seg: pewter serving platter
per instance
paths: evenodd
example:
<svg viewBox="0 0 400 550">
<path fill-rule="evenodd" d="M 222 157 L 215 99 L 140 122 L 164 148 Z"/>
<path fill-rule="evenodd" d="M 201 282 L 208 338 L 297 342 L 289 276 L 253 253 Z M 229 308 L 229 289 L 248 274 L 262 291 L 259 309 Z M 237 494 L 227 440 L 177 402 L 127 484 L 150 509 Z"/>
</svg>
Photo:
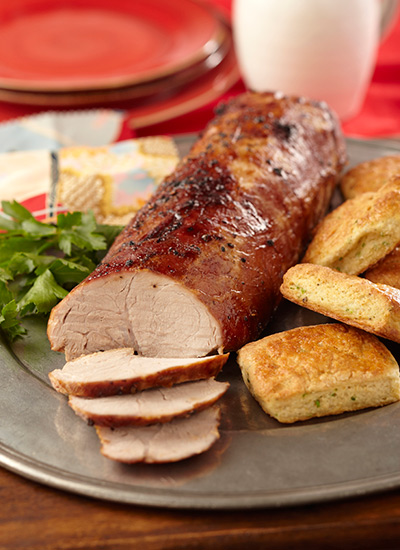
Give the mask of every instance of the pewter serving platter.
<svg viewBox="0 0 400 550">
<path fill-rule="evenodd" d="M 281 425 L 266 415 L 245 389 L 233 354 L 218 379 L 230 381 L 231 386 L 221 401 L 221 438 L 207 453 L 172 465 L 121 465 L 101 456 L 99 442 L 93 428 L 88 426 L 68 407 L 66 398 L 52 390 L 48 380 L 48 372 L 63 365 L 63 355 L 50 351 L 46 335 L 46 320 L 27 321 L 28 336 L 10 346 L 3 338 L 0 342 L 0 465 L 21 475 L 52 487 L 96 498 L 125 503 L 176 508 L 214 509 L 271 507 L 305 504 L 367 494 L 400 486 L 400 403 L 373 410 L 369 410 L 289 425 Z M 272 332 L 327 321 L 322 316 L 283 302 L 268 330 Z M 350 166 L 371 158 L 400 152 L 400 143 L 348 140 Z M 177 139 L 182 152 L 194 140 L 192 136 Z M 386 342 L 396 357 L 400 360 L 400 346 Z"/>
</svg>

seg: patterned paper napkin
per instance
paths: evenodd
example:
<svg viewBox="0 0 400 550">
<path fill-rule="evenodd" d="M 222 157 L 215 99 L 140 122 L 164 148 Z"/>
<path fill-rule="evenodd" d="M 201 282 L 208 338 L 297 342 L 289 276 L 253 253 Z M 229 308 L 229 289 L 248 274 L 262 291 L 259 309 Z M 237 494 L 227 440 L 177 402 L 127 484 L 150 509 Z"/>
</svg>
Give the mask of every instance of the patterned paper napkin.
<svg viewBox="0 0 400 550">
<path fill-rule="evenodd" d="M 99 222 L 125 224 L 134 212 L 140 208 L 163 178 L 172 171 L 178 160 L 178 154 L 172 138 L 166 137 L 154 137 L 133 139 L 112 143 L 118 135 L 122 116 L 116 111 L 89 111 L 80 113 L 52 113 L 27 117 L 0 126 L 0 189 L 0 200 L 17 200 L 41 217 L 52 218 L 59 210 L 93 210 Z"/>
</svg>

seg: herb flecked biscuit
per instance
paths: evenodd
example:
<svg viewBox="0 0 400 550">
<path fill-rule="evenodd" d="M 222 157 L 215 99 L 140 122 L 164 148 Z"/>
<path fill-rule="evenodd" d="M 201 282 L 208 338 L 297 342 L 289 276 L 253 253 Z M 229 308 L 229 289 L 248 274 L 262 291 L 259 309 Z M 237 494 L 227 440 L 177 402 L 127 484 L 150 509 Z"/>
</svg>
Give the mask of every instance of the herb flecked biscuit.
<svg viewBox="0 0 400 550">
<path fill-rule="evenodd" d="M 398 289 L 400 289 L 400 246 L 397 246 L 393 251 L 381 260 L 374 266 L 365 272 L 364 277 L 375 283 L 379 283 L 389 285 Z"/>
<path fill-rule="evenodd" d="M 365 193 L 345 202 L 325 217 L 317 227 L 315 235 L 306 252 L 303 262 L 322 265 L 355 275 L 363 272 L 393 250 L 400 241 L 400 177 L 392 180 L 377 192 Z"/>
<path fill-rule="evenodd" d="M 387 348 L 374 336 L 355 328 L 339 324 L 324 324 L 315 326 L 301 327 L 269 336 L 259 341 L 248 344 L 239 351 L 238 360 L 245 384 L 264 410 L 280 422 L 289 423 L 327 415 L 332 415 L 364 408 L 381 406 L 400 400 L 400 381 L 398 364 Z"/>
<path fill-rule="evenodd" d="M 341 190 L 345 199 L 350 199 L 362 193 L 378 190 L 390 180 L 394 176 L 400 175 L 400 155 L 395 156 L 387 156 L 364 162 L 357 165 L 345 173 L 340 183 Z"/>
<path fill-rule="evenodd" d="M 377 284 L 357 276 L 348 275 L 326 267 L 312 264 L 297 264 L 285 273 L 281 287 L 281 292 L 284 297 L 293 302 L 329 317 L 383 337 L 400 343 L 400 290 L 381 284 Z"/>
</svg>

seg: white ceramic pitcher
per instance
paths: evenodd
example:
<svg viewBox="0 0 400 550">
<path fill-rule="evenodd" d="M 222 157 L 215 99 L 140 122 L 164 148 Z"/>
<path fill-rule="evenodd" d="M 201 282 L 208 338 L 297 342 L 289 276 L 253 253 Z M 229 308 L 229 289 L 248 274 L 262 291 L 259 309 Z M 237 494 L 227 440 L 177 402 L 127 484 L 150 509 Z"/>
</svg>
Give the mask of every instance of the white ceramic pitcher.
<svg viewBox="0 0 400 550">
<path fill-rule="evenodd" d="M 343 121 L 359 112 L 375 66 L 376 54 L 383 28 L 387 27 L 393 16 L 397 1 L 379 0 L 233 0 L 233 28 L 236 51 L 242 76 L 248 88 L 257 91 L 279 90 L 284 93 L 300 95 L 326 101 L 338 114 Z"/>
</svg>

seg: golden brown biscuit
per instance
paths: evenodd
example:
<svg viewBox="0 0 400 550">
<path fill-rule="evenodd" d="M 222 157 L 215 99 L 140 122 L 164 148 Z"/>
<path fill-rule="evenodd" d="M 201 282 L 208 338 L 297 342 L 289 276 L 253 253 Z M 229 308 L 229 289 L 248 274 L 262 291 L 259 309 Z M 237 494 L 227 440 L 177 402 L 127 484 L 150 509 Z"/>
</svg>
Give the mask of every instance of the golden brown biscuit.
<svg viewBox="0 0 400 550">
<path fill-rule="evenodd" d="M 367 192 L 376 191 L 386 184 L 394 176 L 400 175 L 400 155 L 395 156 L 387 156 L 364 162 L 359 164 L 346 172 L 341 181 L 340 185 L 342 193 L 345 199 L 350 199 L 360 194 Z"/>
<path fill-rule="evenodd" d="M 364 277 L 375 283 L 385 284 L 400 289 L 400 246 L 398 246 L 389 254 L 381 260 L 364 274 Z"/>
<path fill-rule="evenodd" d="M 375 334 L 400 343 L 400 291 L 387 285 L 376 284 L 360 277 L 348 275 L 326 267 L 310 264 L 298 264 L 287 271 L 284 276 L 281 291 L 284 297 L 293 302 L 327 316 Z"/>
<path fill-rule="evenodd" d="M 318 226 L 315 235 L 306 252 L 303 262 L 322 265 L 355 275 L 362 273 L 392 251 L 400 241 L 400 177 L 394 179 L 376 192 L 365 193 L 345 202 L 326 216 Z"/>
<path fill-rule="evenodd" d="M 400 399 L 400 381 L 398 364 L 387 348 L 375 337 L 363 331 L 340 324 L 325 324 L 298 328 L 269 336 L 259 341 L 248 344 L 238 352 L 238 361 L 247 387 L 266 412 L 281 422 L 289 423 L 314 417 L 337 414 L 369 407 L 382 406 Z"/>
</svg>

